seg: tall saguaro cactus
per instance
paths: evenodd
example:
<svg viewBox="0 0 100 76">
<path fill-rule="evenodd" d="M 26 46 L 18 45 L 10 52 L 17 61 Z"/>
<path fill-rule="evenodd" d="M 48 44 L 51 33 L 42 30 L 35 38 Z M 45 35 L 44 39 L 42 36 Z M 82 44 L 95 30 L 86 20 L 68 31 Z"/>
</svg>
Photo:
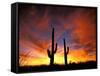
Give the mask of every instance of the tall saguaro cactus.
<svg viewBox="0 0 100 76">
<path fill-rule="evenodd" d="M 67 65 L 68 61 L 67 60 L 67 56 L 69 52 L 69 47 L 67 47 L 67 52 L 66 49 L 66 43 L 65 39 L 63 39 L 64 45 L 64 55 L 65 65 Z"/>
<path fill-rule="evenodd" d="M 51 51 L 49 49 L 47 50 L 48 56 L 50 58 L 50 65 L 53 65 L 54 62 L 54 54 L 56 53 L 57 50 L 57 43 L 56 43 L 56 46 L 54 46 L 54 28 L 52 29 L 52 47 L 51 47 Z M 55 47 L 55 48 L 54 48 Z"/>
</svg>

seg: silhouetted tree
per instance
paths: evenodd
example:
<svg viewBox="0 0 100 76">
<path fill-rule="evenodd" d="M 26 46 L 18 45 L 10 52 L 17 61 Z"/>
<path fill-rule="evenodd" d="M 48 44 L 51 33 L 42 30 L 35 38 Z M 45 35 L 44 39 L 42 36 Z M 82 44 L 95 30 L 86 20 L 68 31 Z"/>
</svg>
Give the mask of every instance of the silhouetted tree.
<svg viewBox="0 0 100 76">
<path fill-rule="evenodd" d="M 55 48 L 54 47 L 54 27 L 52 30 L 52 43 L 51 52 L 49 49 L 47 50 L 48 56 L 50 59 L 50 65 L 53 65 L 54 61 L 54 54 L 56 53 L 57 49 L 57 42 Z"/>
</svg>

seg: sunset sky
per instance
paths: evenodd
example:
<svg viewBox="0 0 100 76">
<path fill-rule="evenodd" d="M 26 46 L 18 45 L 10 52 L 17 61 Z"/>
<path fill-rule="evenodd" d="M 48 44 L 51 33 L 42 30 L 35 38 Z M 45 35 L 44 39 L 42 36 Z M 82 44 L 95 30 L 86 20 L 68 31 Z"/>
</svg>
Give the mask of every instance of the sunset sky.
<svg viewBox="0 0 100 76">
<path fill-rule="evenodd" d="M 38 5 L 20 5 L 19 8 L 19 47 L 19 65 L 22 66 L 26 66 L 45 65 L 49 65 L 50 62 L 47 54 L 47 50 L 48 48 L 51 49 L 52 30 L 52 27 L 56 28 L 55 29 L 55 44 L 57 41 L 58 45 L 58 49 L 56 53 L 55 54 L 54 63 L 57 64 L 64 64 L 64 52 L 63 38 L 67 39 L 66 40 L 66 46 L 69 46 L 68 63 L 76 62 L 75 63 L 81 62 L 92 61 L 96 61 L 96 8 L 82 7 L 73 7 L 66 6 L 68 7 L 56 6 L 52 6 L 46 5 L 48 6 Z"/>
</svg>

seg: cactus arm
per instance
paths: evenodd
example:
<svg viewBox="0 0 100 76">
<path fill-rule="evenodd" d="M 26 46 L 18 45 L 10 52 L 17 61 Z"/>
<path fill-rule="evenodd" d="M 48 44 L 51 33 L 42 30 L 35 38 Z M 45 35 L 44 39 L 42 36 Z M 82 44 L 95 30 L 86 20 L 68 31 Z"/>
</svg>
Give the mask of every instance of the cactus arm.
<svg viewBox="0 0 100 76">
<path fill-rule="evenodd" d="M 54 52 L 55 54 L 57 50 L 57 44 L 56 42 L 56 46 Z"/>
<path fill-rule="evenodd" d="M 51 57 L 50 51 L 51 50 L 47 49 L 48 56 Z"/>
</svg>

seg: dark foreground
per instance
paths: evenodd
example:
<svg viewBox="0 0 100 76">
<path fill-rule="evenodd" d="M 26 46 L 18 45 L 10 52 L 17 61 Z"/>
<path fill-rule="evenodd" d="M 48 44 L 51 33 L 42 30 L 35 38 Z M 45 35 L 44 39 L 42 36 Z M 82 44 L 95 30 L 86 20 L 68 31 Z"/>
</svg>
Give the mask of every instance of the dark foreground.
<svg viewBox="0 0 100 76">
<path fill-rule="evenodd" d="M 19 67 L 19 71 L 20 73 L 33 72 L 43 72 L 54 71 L 58 71 L 71 70 L 75 70 L 88 69 L 96 69 L 97 67 L 97 62 L 91 61 L 88 62 L 75 64 L 76 63 L 73 63 L 69 64 L 65 66 L 66 65 L 53 64 L 55 65 L 49 66 L 45 65 L 37 66 L 32 67 L 32 66 Z"/>
</svg>

